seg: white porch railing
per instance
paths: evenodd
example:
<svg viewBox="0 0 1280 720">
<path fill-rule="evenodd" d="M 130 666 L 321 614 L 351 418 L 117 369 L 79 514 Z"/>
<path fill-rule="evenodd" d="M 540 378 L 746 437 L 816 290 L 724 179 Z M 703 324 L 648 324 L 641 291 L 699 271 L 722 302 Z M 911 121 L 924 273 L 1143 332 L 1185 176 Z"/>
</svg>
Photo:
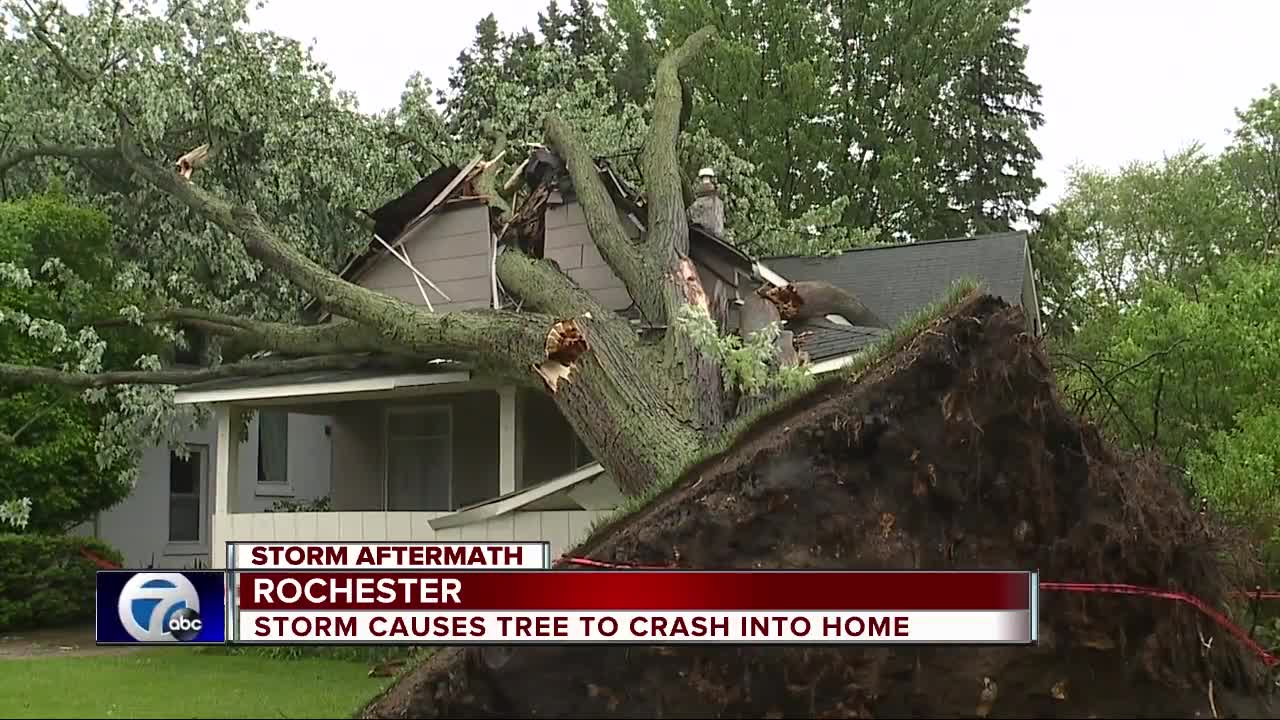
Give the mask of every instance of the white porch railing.
<svg viewBox="0 0 1280 720">
<path fill-rule="evenodd" d="M 225 568 L 226 556 L 225 543 L 229 541 L 260 542 L 355 541 L 481 541 L 550 541 L 553 560 L 582 540 L 595 520 L 611 513 L 606 510 L 574 510 L 570 511 L 516 511 L 469 525 L 436 531 L 430 527 L 427 520 L 449 514 L 442 512 L 353 511 L 349 512 L 213 513 L 212 520 L 211 568 Z"/>
</svg>

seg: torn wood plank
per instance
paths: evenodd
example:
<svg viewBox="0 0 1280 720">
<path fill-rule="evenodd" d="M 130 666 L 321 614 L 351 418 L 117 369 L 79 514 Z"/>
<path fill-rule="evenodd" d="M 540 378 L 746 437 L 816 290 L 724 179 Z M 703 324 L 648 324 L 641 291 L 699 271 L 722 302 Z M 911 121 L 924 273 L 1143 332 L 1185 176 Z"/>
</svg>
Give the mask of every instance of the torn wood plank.
<svg viewBox="0 0 1280 720">
<path fill-rule="evenodd" d="M 392 247 L 397 249 L 404 243 L 408 236 L 408 231 L 416 226 L 450 195 L 462 182 L 468 178 L 471 172 L 481 161 L 481 156 L 477 155 L 454 178 L 425 208 L 406 225 Z"/>
<path fill-rule="evenodd" d="M 419 287 L 428 306 L 429 310 L 434 311 L 432 306 L 420 282 L 424 282 L 443 297 L 447 301 L 451 301 L 450 297 L 441 290 L 428 278 L 415 268 L 410 260 L 406 249 L 391 246 L 376 233 L 374 236 L 389 252 L 393 256 L 409 269 Z"/>
</svg>

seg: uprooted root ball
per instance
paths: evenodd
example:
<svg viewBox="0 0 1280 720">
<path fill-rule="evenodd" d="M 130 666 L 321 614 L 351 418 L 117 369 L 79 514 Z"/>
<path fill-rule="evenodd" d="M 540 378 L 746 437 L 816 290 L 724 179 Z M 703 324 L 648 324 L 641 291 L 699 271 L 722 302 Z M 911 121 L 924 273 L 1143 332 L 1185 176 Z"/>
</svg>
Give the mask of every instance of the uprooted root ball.
<svg viewBox="0 0 1280 720">
<path fill-rule="evenodd" d="M 761 421 L 728 452 L 701 464 L 644 510 L 598 533 L 573 554 L 614 563 L 709 568 L 906 569 L 1039 569 L 1043 580 L 1149 585 L 1179 589 L 1220 607 L 1232 589 L 1252 586 L 1247 571 L 1221 559 L 1246 556 L 1226 530 L 1197 511 L 1157 462 L 1124 456 L 1109 448 L 1094 428 L 1072 417 L 1058 400 L 1052 374 L 1038 343 L 1026 335 L 1020 311 L 988 296 L 975 295 L 855 380 L 830 383 Z M 492 650 L 455 650 L 439 653 L 367 709 L 366 716 L 871 717 L 1016 717 L 1269 716 L 1262 665 L 1192 607 L 1160 599 L 1044 592 L 1041 596 L 1041 643 L 1034 647 L 950 648 L 522 647 L 492 663 Z M 1200 637 L 1216 638 L 1206 654 Z"/>
</svg>

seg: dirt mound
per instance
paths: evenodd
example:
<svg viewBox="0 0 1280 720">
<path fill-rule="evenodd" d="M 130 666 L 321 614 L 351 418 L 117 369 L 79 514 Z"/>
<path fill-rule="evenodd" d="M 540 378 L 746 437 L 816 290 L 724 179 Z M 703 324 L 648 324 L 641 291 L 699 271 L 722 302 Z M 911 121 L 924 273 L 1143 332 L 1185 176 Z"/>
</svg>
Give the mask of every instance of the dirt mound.
<svg viewBox="0 0 1280 720">
<path fill-rule="evenodd" d="M 1180 589 L 1219 607 L 1232 589 L 1252 586 L 1251 568 L 1222 561 L 1242 556 L 1228 531 L 1198 512 L 1155 462 L 1121 456 L 1059 404 L 1051 372 L 1039 346 L 1023 332 L 1021 312 L 989 296 L 972 297 L 854 382 L 831 383 L 763 421 L 728 453 L 704 463 L 643 511 L 599 533 L 573 553 L 603 562 L 697 568 L 1039 569 L 1043 580 L 1128 583 Z M 517 647 L 496 664 L 493 651 L 452 649 L 439 653 L 365 710 L 368 717 L 785 717 L 976 717 L 985 677 L 998 687 L 992 717 L 1272 717 L 1263 665 L 1193 608 L 1166 600 L 1047 592 L 1041 595 L 1041 643 L 1033 648 Z M 1216 638 L 1206 655 L 1201 635 Z"/>
</svg>

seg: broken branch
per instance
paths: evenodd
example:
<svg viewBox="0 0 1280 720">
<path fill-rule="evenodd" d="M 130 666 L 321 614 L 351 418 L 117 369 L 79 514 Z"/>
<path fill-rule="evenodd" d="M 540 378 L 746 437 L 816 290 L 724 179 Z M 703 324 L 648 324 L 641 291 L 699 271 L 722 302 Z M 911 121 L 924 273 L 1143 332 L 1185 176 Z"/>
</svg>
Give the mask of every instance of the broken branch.
<svg viewBox="0 0 1280 720">
<path fill-rule="evenodd" d="M 619 277 L 646 316 L 658 323 L 666 320 L 666 310 L 661 279 L 662 267 L 631 240 L 621 224 L 614 201 L 599 176 L 599 169 L 580 134 L 559 117 L 549 116 L 544 124 L 548 141 L 564 161 L 573 182 L 576 196 L 585 216 L 588 231 L 605 261 Z"/>
</svg>

